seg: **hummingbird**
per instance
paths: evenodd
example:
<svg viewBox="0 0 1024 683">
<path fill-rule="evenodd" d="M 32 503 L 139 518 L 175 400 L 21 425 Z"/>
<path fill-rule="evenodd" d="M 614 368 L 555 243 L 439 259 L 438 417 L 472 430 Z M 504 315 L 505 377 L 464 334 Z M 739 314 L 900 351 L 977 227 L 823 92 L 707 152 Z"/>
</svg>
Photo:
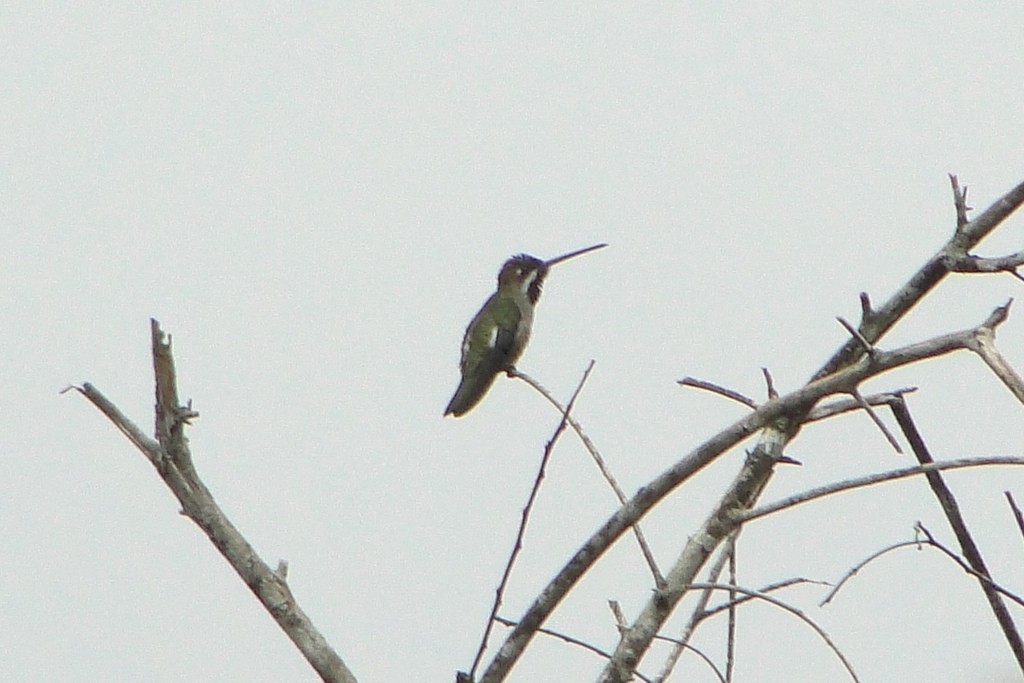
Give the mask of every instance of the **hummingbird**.
<svg viewBox="0 0 1024 683">
<path fill-rule="evenodd" d="M 602 243 L 565 254 L 545 261 L 526 254 L 515 255 L 504 263 L 498 275 L 496 292 L 492 294 L 467 327 L 462 344 L 460 365 L 461 381 L 444 414 L 459 417 L 473 408 L 485 396 L 500 371 L 510 372 L 526 347 L 531 332 L 534 308 L 540 296 L 542 283 L 550 267 L 572 258 L 608 246 Z"/>
</svg>

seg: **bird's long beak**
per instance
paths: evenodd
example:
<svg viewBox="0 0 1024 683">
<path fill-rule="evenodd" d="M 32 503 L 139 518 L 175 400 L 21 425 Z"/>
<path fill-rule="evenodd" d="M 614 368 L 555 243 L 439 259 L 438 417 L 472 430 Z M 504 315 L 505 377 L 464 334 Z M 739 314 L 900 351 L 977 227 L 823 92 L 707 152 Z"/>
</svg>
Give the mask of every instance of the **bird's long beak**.
<svg viewBox="0 0 1024 683">
<path fill-rule="evenodd" d="M 561 262 L 592 251 L 609 246 L 605 243 L 601 243 L 571 252 L 545 261 L 545 267 L 550 267 Z"/>
</svg>

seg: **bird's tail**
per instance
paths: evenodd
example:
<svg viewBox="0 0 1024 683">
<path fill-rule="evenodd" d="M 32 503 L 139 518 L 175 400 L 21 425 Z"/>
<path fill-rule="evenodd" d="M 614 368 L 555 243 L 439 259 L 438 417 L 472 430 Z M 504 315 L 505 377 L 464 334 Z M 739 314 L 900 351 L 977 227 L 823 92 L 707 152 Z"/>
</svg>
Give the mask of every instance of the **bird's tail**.
<svg viewBox="0 0 1024 683">
<path fill-rule="evenodd" d="M 444 413 L 445 417 L 450 414 L 456 417 L 460 417 L 478 404 L 492 385 L 497 375 L 492 373 L 488 379 L 483 381 L 479 379 L 473 380 L 463 379 L 446 408 Z"/>
</svg>

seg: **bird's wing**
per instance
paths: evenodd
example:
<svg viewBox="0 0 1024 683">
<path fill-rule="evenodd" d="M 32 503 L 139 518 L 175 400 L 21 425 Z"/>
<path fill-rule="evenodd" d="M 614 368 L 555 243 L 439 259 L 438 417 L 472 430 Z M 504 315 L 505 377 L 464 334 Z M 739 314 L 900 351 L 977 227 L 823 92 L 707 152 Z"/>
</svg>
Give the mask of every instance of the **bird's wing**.
<svg viewBox="0 0 1024 683">
<path fill-rule="evenodd" d="M 460 367 L 464 373 L 479 370 L 484 364 L 495 373 L 506 366 L 514 344 L 515 334 L 521 319 L 521 314 L 515 302 L 504 298 L 493 301 L 497 297 L 493 296 L 470 324 L 464 337 Z M 490 309 L 492 322 L 501 320 L 503 324 L 479 325 L 478 320 L 486 309 Z"/>
</svg>

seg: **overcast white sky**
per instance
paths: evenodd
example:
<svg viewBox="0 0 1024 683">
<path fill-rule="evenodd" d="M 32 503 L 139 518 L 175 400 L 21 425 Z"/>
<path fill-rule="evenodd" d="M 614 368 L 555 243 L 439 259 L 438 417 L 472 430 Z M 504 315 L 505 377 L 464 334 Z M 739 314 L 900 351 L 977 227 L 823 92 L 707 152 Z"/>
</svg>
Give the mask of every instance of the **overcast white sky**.
<svg viewBox="0 0 1024 683">
<path fill-rule="evenodd" d="M 0 548 L 0 679 L 15 681 L 305 681 L 315 675 L 200 532 L 186 520 L 147 462 L 83 399 L 59 389 L 90 380 L 148 430 L 153 416 L 148 319 L 155 316 L 173 336 L 181 391 L 202 414 L 190 434 L 197 466 L 223 507 L 269 563 L 288 559 L 293 592 L 361 681 L 449 681 L 471 661 L 540 453 L 559 416 L 524 385 L 501 378 L 482 404 L 463 419 L 440 418 L 455 384 L 462 329 L 491 290 L 501 261 L 519 251 L 548 257 L 601 240 L 611 247 L 557 268 L 547 282 L 523 368 L 566 397 L 591 358 L 598 361 L 577 413 L 629 493 L 739 415 L 740 407 L 674 385 L 691 374 L 761 397 L 760 366 L 771 367 L 781 391 L 797 388 L 845 338 L 834 316 L 856 317 L 861 289 L 881 302 L 948 237 L 955 222 L 946 173 L 959 173 L 979 210 L 1024 178 L 1024 56 L 1020 44 L 1024 10 L 1018 3 L 698 2 L 645 5 L 323 3 L 295 9 L 253 2 L 204 4 L 12 3 L 0 11 L 0 262 L 7 295 L 0 300 Z M 815 607 L 825 589 L 805 587 L 784 594 L 827 629 L 866 681 L 1012 681 L 1020 676 L 975 584 L 934 552 L 903 551 L 867 568 L 827 609 Z M 739 547 L 741 582 L 753 587 L 794 576 L 833 581 L 876 548 L 910 537 L 918 519 L 948 542 L 950 534 L 923 481 L 856 493 L 751 525 Z M 888 377 L 868 389 L 918 385 L 911 407 L 938 458 L 1024 452 L 1021 408 L 975 359 L 955 356 Z M 615 504 L 582 448 L 568 437 L 556 452 L 502 613 L 513 619 Z M 795 683 L 844 680 L 840 665 L 807 628 L 774 608 L 754 605 L 740 614 L 738 680 Z M 837 479 L 906 464 L 860 414 L 803 432 L 789 452 L 805 464 L 778 472 L 765 500 Z M 620 542 L 549 623 L 609 649 L 617 638 L 605 600 L 618 599 L 631 619 L 649 594 L 649 578 L 631 542 Z M 1022 591 L 1024 547 L 1002 500 L 1007 488 L 1024 501 L 1024 475 L 1005 469 L 949 476 L 997 579 Z M 974 325 L 1023 287 L 1004 276 L 951 278 L 885 342 L 895 345 Z M 662 565 L 669 565 L 742 461 L 736 452 L 679 491 L 647 520 L 648 533 Z M 514 672 L 512 681 L 588 681 L 602 666 L 593 654 L 539 639 Z M 1024 325 L 1018 309 L 998 337 L 1011 361 L 1024 368 Z M 987 255 L 1019 250 L 1024 217 L 1015 217 L 983 247 Z M 711 622 L 696 641 L 718 657 L 724 624 Z M 707 668 L 688 656 L 679 680 L 712 681 Z"/>
</svg>

